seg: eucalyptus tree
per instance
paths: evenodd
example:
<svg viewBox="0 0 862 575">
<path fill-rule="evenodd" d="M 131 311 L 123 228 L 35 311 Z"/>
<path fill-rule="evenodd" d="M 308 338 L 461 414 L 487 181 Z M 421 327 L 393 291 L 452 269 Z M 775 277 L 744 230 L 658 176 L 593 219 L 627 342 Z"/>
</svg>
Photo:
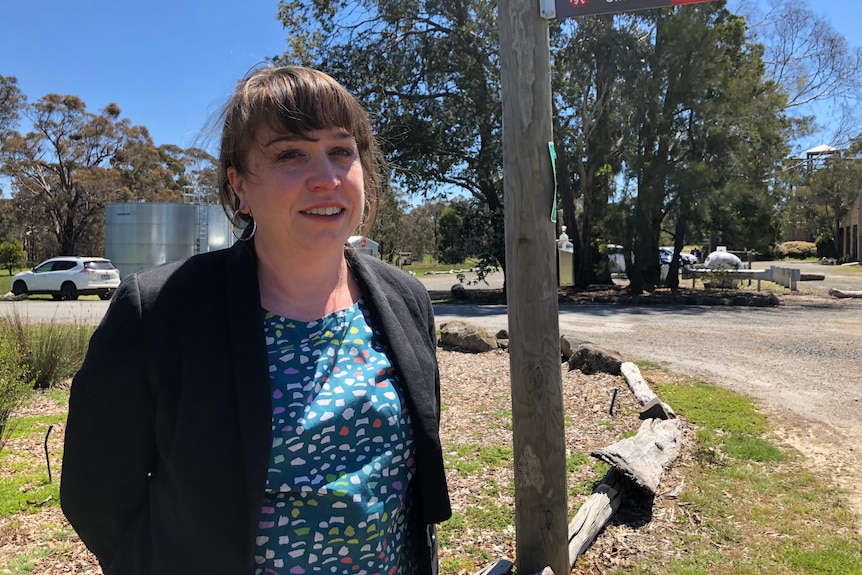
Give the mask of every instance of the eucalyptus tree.
<svg viewBox="0 0 862 575">
<path fill-rule="evenodd" d="M 23 114 L 32 125 L 32 130 L 24 135 L 14 131 L 5 140 L 0 151 L 3 173 L 12 180 L 15 202 L 29 204 L 31 232 L 48 235 L 55 240 L 54 248 L 61 254 L 75 254 L 82 240 L 90 240 L 98 231 L 97 223 L 102 221 L 104 203 L 113 197 L 118 181 L 110 169 L 109 160 L 123 145 L 128 121 L 119 118 L 121 112 L 117 104 L 110 104 L 96 114 L 87 111 L 85 103 L 78 97 L 70 95 L 49 94 L 23 107 Z"/>
<path fill-rule="evenodd" d="M 599 265 L 601 243 L 616 243 L 620 238 L 610 238 L 604 222 L 608 204 L 615 186 L 615 179 L 622 169 L 622 160 L 626 142 L 626 113 L 631 111 L 626 93 L 628 81 L 641 64 L 636 60 L 638 36 L 635 28 L 618 19 L 616 27 L 613 15 L 604 15 L 565 20 L 553 28 L 552 38 L 554 126 L 557 160 L 557 185 L 567 233 L 574 241 L 574 284 L 581 287 L 594 283 L 609 283 L 608 267 Z"/>
<path fill-rule="evenodd" d="M 0 75 L 0 144 L 8 132 L 15 127 L 20 116 L 20 109 L 26 100 L 25 96 L 21 92 L 17 85 L 17 78 L 13 76 L 4 76 Z"/>
<path fill-rule="evenodd" d="M 851 209 L 862 188 L 862 135 L 856 137 L 849 147 L 838 153 L 832 154 L 818 162 L 807 163 L 803 167 L 803 179 L 805 183 L 800 189 L 798 200 L 806 205 L 810 214 L 808 223 L 823 241 L 835 248 L 834 242 L 840 238 L 839 232 L 842 222 Z"/>
<path fill-rule="evenodd" d="M 423 203 L 408 209 L 406 202 L 402 202 L 402 217 L 403 225 L 402 248 L 413 253 L 415 258 L 423 260 L 426 253 L 439 260 L 440 226 L 440 220 L 443 212 L 448 205 L 441 200 L 428 200 Z"/>
<path fill-rule="evenodd" d="M 862 93 L 862 47 L 852 47 L 842 35 L 827 21 L 812 10 L 804 0 L 733 0 L 733 6 L 748 20 L 751 38 L 764 46 L 765 73 L 768 79 L 781 86 L 788 96 L 785 105 L 789 118 L 793 121 L 794 135 L 799 138 L 816 134 L 836 147 L 846 147 L 862 128 L 862 117 L 858 110 L 858 101 Z"/>
<path fill-rule="evenodd" d="M 759 49 L 747 42 L 744 21 L 726 11 L 723 1 L 678 9 L 648 11 L 636 15 L 650 32 L 640 45 L 645 67 L 631 88 L 636 122 L 636 146 L 630 149 L 625 159 L 638 187 L 628 234 L 634 253 L 634 264 L 628 271 L 632 290 L 650 289 L 660 282 L 660 265 L 657 257 L 662 228 L 671 212 L 675 223 L 669 231 L 679 252 L 691 223 L 704 219 L 710 224 L 710 206 L 752 206 L 752 198 L 767 191 L 770 174 L 783 154 L 783 98 L 775 84 L 763 80 Z M 773 217 L 771 206 L 757 205 L 753 215 Z M 750 215 L 741 210 L 733 214 L 740 222 Z M 671 267 L 670 280 L 676 280 L 675 269 Z"/>
<path fill-rule="evenodd" d="M 330 73 L 356 95 L 371 113 L 392 171 L 392 182 L 409 194 L 428 196 L 467 194 L 483 204 L 490 215 L 488 222 L 495 230 L 491 237 L 503 237 L 502 197 L 501 94 L 495 0 L 450 0 L 442 3 L 413 0 L 363 0 L 348 3 L 335 0 L 281 0 L 278 14 L 289 37 L 289 48 L 275 61 L 311 65 Z M 492 242 L 485 248 L 503 265 L 505 242 Z"/>
<path fill-rule="evenodd" d="M 175 178 L 175 172 L 171 169 L 174 165 L 165 161 L 164 152 L 154 145 L 147 129 L 142 126 L 130 126 L 125 131 L 125 138 L 123 144 L 109 159 L 109 163 L 119 181 L 113 201 L 182 202 L 182 183 L 184 179 Z"/>
</svg>

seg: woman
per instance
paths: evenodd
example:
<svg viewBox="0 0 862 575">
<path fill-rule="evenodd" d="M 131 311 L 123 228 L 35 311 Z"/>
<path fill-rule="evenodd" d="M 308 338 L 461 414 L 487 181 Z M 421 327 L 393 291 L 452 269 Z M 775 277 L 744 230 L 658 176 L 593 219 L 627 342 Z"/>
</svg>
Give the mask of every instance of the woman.
<svg viewBox="0 0 862 575">
<path fill-rule="evenodd" d="M 244 235 L 233 247 L 144 271 L 125 279 L 90 343 L 88 354 L 72 385 L 60 495 L 64 513 L 108 575 L 158 574 L 437 573 L 435 524 L 450 516 L 439 434 L 439 378 L 433 310 L 423 285 L 395 268 L 344 246 L 355 229 L 370 226 L 376 213 L 381 164 L 367 116 L 355 99 L 329 76 L 305 67 L 259 69 L 239 84 L 224 111 L 219 167 L 221 201 Z"/>
</svg>

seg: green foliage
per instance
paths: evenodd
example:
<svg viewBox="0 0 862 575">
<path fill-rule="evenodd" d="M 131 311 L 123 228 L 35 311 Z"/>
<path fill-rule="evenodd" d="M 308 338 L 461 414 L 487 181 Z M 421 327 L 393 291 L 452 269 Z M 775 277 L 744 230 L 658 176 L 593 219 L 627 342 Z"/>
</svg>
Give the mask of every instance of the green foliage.
<svg viewBox="0 0 862 575">
<path fill-rule="evenodd" d="M 13 76 L 4 76 L 0 75 L 0 142 L 6 137 L 6 133 L 14 127 L 20 116 L 20 109 L 26 99 L 17 86 L 17 78 Z"/>
<path fill-rule="evenodd" d="M 446 264 L 455 264 L 464 260 L 467 256 L 463 233 L 463 219 L 459 212 L 454 208 L 450 206 L 444 209 L 439 219 L 440 241 L 438 245 L 438 257 L 440 262 Z"/>
<path fill-rule="evenodd" d="M 776 249 L 776 256 L 793 259 L 807 259 L 816 257 L 817 253 L 817 248 L 815 243 L 802 241 L 788 241 L 780 244 Z"/>
<path fill-rule="evenodd" d="M 13 275 L 13 269 L 18 266 L 24 263 L 26 259 L 26 254 L 20 241 L 16 240 L 8 240 L 0 243 L 0 265 L 8 270 L 10 276 Z"/>
<path fill-rule="evenodd" d="M 22 364 L 19 348 L 14 338 L 5 329 L 0 329 L 0 453 L 15 427 L 15 423 L 11 418 L 12 413 L 23 404 L 32 388 L 32 382 L 28 377 L 27 366 Z"/>
<path fill-rule="evenodd" d="M 64 379 L 72 376 L 80 366 L 86 353 L 89 340 L 94 328 L 86 325 L 53 323 L 47 324 L 27 324 L 19 314 L 13 312 L 0 323 L 0 333 L 15 343 L 21 365 L 25 370 L 27 379 L 38 389 L 48 389 Z"/>
</svg>

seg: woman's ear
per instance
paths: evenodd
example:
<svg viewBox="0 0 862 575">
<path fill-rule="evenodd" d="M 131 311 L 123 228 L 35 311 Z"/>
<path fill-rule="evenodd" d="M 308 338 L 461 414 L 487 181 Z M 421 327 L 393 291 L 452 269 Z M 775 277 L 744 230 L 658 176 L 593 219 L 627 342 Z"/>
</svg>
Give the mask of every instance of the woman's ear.
<svg viewBox="0 0 862 575">
<path fill-rule="evenodd" d="M 227 169 L 227 177 L 230 185 L 236 195 L 239 199 L 238 211 L 247 214 L 251 211 L 247 200 L 247 192 L 245 188 L 245 178 L 237 171 L 235 167 L 232 166 Z"/>
</svg>

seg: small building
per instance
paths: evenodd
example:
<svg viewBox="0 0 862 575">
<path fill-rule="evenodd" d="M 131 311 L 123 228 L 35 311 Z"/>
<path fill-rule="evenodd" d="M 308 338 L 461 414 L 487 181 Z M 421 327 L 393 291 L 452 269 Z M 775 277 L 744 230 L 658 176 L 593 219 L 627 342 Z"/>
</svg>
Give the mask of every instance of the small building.
<svg viewBox="0 0 862 575">
<path fill-rule="evenodd" d="M 859 191 L 853 204 L 850 210 L 843 220 L 838 230 L 838 236 L 836 239 L 835 246 L 839 257 L 848 261 L 860 262 L 859 251 L 859 245 L 862 241 L 860 223 L 862 223 L 862 191 Z"/>
<path fill-rule="evenodd" d="M 366 237 L 359 235 L 349 237 L 348 244 L 355 248 L 358 252 L 367 254 L 380 259 L 379 243 Z"/>
</svg>

